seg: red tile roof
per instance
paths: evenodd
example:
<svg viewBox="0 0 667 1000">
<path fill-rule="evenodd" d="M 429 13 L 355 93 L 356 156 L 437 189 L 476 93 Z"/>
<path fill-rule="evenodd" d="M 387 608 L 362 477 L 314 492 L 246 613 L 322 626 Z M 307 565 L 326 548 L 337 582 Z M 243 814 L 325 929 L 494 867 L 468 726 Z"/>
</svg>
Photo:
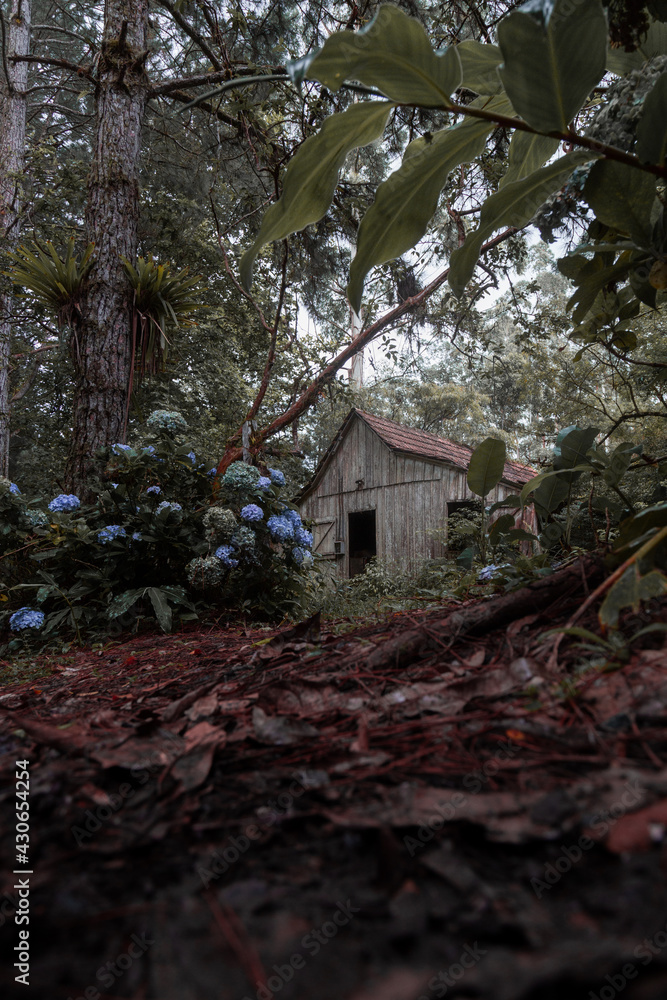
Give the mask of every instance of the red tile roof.
<svg viewBox="0 0 667 1000">
<path fill-rule="evenodd" d="M 472 448 L 458 444 L 425 431 L 408 428 L 387 419 L 373 415 L 358 409 L 353 410 L 373 429 L 387 446 L 397 451 L 418 455 L 435 460 L 449 463 L 461 468 L 468 469 Z M 538 473 L 530 467 L 514 461 L 509 461 L 505 463 L 503 480 L 522 486 Z"/>
</svg>

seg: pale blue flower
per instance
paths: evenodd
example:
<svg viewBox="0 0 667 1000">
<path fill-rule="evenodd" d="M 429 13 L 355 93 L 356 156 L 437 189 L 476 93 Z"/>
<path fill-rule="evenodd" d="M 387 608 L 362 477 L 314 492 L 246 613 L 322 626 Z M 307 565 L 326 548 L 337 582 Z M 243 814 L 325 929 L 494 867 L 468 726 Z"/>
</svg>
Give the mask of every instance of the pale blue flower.
<svg viewBox="0 0 667 1000">
<path fill-rule="evenodd" d="M 16 484 L 12 482 L 9 487 L 9 492 L 11 492 L 15 494 L 20 494 L 21 492 L 17 484 Z"/>
<path fill-rule="evenodd" d="M 119 486 L 119 484 L 117 483 L 113 483 L 113 482 L 110 484 L 113 489 L 117 489 Z"/>
<path fill-rule="evenodd" d="M 144 447 L 142 450 L 144 454 L 149 456 L 150 457 L 154 456 L 155 454 L 155 447 L 151 445 Z"/>
<path fill-rule="evenodd" d="M 281 470 L 275 469 L 269 469 L 269 474 L 272 481 L 275 485 L 280 486 L 284 486 L 286 481 L 284 474 Z"/>
<path fill-rule="evenodd" d="M 256 483 L 257 488 L 263 490 L 269 488 L 272 484 L 272 480 L 267 477 L 260 477 Z"/>
<path fill-rule="evenodd" d="M 147 425 L 152 431 L 173 434 L 186 432 L 188 426 L 186 420 L 176 411 L 156 410 L 151 413 L 147 420 Z"/>
<path fill-rule="evenodd" d="M 482 568 L 478 574 L 477 580 L 481 582 L 487 581 L 491 579 L 500 567 L 494 564 L 490 564 Z"/>
<path fill-rule="evenodd" d="M 142 536 L 141 532 L 137 531 L 134 531 L 131 537 L 133 541 L 138 541 L 136 542 L 142 541 Z"/>
<path fill-rule="evenodd" d="M 190 459 L 193 464 L 196 462 L 196 455 L 194 451 L 190 451 L 187 455 L 186 457 Z"/>
<path fill-rule="evenodd" d="M 100 531 L 97 536 L 98 542 L 101 544 L 105 544 L 117 538 L 126 537 L 126 532 L 124 527 L 120 525 L 109 525 Z"/>
<path fill-rule="evenodd" d="M 294 537 L 299 546 L 310 549 L 312 547 L 313 539 L 312 533 L 301 525 L 300 525 L 295 528 Z"/>
<path fill-rule="evenodd" d="M 211 476 L 215 476 L 217 473 L 217 467 L 213 467 L 208 471 L 208 475 Z"/>
<path fill-rule="evenodd" d="M 43 612 L 24 607 L 20 609 L 11 616 L 9 622 L 10 629 L 13 631 L 19 631 L 28 628 L 41 628 L 44 624 L 45 620 L 45 616 Z"/>
<path fill-rule="evenodd" d="M 280 515 L 286 519 L 292 524 L 294 528 L 301 526 L 302 522 L 299 512 L 290 508 L 285 507 L 280 511 Z"/>
<path fill-rule="evenodd" d="M 220 560 L 224 565 L 232 568 L 238 566 L 239 559 L 233 559 L 234 551 L 231 545 L 221 545 L 216 549 L 215 554 L 216 558 Z"/>
<path fill-rule="evenodd" d="M 120 443 L 116 443 L 112 445 L 111 449 L 115 454 L 119 454 L 128 452 L 132 450 L 131 446 L 124 444 Z"/>
<path fill-rule="evenodd" d="M 158 496 L 161 492 L 161 487 L 158 485 L 152 485 L 146 489 L 146 493 Z"/>
<path fill-rule="evenodd" d="M 177 512 L 181 511 L 182 507 L 178 503 L 165 501 L 162 501 L 156 509 L 156 514 L 159 514 L 164 511 Z"/>
<path fill-rule="evenodd" d="M 78 497 L 74 495 L 61 494 L 54 498 L 48 505 L 48 509 L 54 512 L 72 511 L 78 509 L 80 506 L 80 501 Z"/>
<path fill-rule="evenodd" d="M 313 562 L 313 557 L 310 551 L 298 546 L 292 549 L 292 556 L 297 564 L 298 565 L 310 566 Z"/>
<path fill-rule="evenodd" d="M 281 515 L 273 515 L 268 519 L 267 524 L 272 538 L 277 541 L 283 542 L 294 539 L 294 526 L 290 520 L 283 514 Z"/>
<path fill-rule="evenodd" d="M 259 472 L 257 468 L 246 463 L 237 461 L 230 465 L 222 478 L 223 485 L 230 489 L 241 491 L 249 490 L 255 487 L 259 476 Z"/>
<path fill-rule="evenodd" d="M 241 509 L 240 516 L 245 520 L 249 522 L 260 522 L 263 518 L 263 511 L 257 504 L 248 504 Z"/>
</svg>

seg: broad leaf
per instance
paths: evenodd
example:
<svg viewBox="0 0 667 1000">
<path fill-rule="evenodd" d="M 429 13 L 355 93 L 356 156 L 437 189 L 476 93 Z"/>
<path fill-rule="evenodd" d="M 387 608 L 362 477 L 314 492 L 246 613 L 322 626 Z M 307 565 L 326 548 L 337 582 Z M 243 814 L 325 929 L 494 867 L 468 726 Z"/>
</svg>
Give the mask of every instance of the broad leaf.
<svg viewBox="0 0 667 1000">
<path fill-rule="evenodd" d="M 143 588 L 126 591 L 114 597 L 108 607 L 107 613 L 109 618 L 113 619 L 123 614 L 133 606 L 145 592 Z"/>
<path fill-rule="evenodd" d="M 584 197 L 600 222 L 619 232 L 628 234 L 639 246 L 646 246 L 650 241 L 652 229 L 651 215 L 655 199 L 656 178 L 650 174 L 624 164 L 610 160 L 601 160 L 594 165 L 584 187 Z"/>
<path fill-rule="evenodd" d="M 476 447 L 471 456 L 467 476 L 468 486 L 473 493 L 481 497 L 486 497 L 502 478 L 506 459 L 506 447 L 503 441 L 491 438 L 487 438 Z"/>
<path fill-rule="evenodd" d="M 658 570 L 653 570 L 642 576 L 639 568 L 636 563 L 631 565 L 609 591 L 599 610 L 599 619 L 602 625 L 616 627 L 621 609 L 632 607 L 634 611 L 639 611 L 641 601 L 649 600 L 667 593 L 667 577 Z"/>
<path fill-rule="evenodd" d="M 243 256 L 240 267 L 241 279 L 247 290 L 251 284 L 253 262 L 263 246 L 272 241 L 280 239 L 322 218 L 330 206 L 338 179 L 338 175 L 347 155 L 352 149 L 369 144 L 382 135 L 392 104 L 384 102 L 363 102 L 352 106 L 343 113 L 333 115 L 325 120 L 319 133 L 306 140 L 291 160 L 285 176 L 282 196 L 264 215 L 259 233 L 253 245 Z"/>
<path fill-rule="evenodd" d="M 495 95 L 501 92 L 502 86 L 498 72 L 498 68 L 502 60 L 502 56 L 499 48 L 492 44 L 486 44 L 473 40 L 467 40 L 459 44 L 456 49 L 460 58 L 462 73 L 461 86 L 478 94 L 485 95 Z"/>
<path fill-rule="evenodd" d="M 170 632 L 172 625 L 172 613 L 168 603 L 164 594 L 159 588 L 151 587 L 146 590 L 152 604 L 159 624 L 164 632 Z"/>
<path fill-rule="evenodd" d="M 543 132 L 565 132 L 591 91 L 604 75 L 607 50 L 607 22 L 600 0 L 586 0 L 585 4 L 565 0 L 533 0 L 499 22 L 498 41 L 505 62 L 499 72 L 506 91 L 518 113 L 533 127 Z"/>
<path fill-rule="evenodd" d="M 489 538 L 493 546 L 497 544 L 501 536 L 506 535 L 510 529 L 514 529 L 515 525 L 515 518 L 510 514 L 503 514 L 489 527 Z"/>
<path fill-rule="evenodd" d="M 589 449 L 594 445 L 595 439 L 599 433 L 599 429 L 593 427 L 583 428 L 574 427 L 557 442 L 560 450 L 559 455 L 554 448 L 554 470 L 573 469 L 586 462 Z"/>
<path fill-rule="evenodd" d="M 533 499 L 535 506 L 548 514 L 554 512 L 562 503 L 566 501 L 570 491 L 570 485 L 563 477 L 553 476 L 540 484 L 534 492 Z"/>
<path fill-rule="evenodd" d="M 534 134 L 517 130 L 512 137 L 509 149 L 509 167 L 499 184 L 499 188 L 528 176 L 540 167 L 555 154 L 559 146 L 559 140 L 548 136 Z"/>
<path fill-rule="evenodd" d="M 625 76 L 633 70 L 641 68 L 647 60 L 662 55 L 667 55 L 667 25 L 654 21 L 650 25 L 646 36 L 640 39 L 638 47 L 634 52 L 625 52 L 622 48 L 608 49 L 606 65 L 608 70 L 620 76 Z"/>
<path fill-rule="evenodd" d="M 461 80 L 461 64 L 455 47 L 449 47 L 441 53 L 435 52 L 423 27 L 418 21 L 392 5 L 384 5 L 367 27 L 357 32 L 343 31 L 332 34 L 321 49 L 301 59 L 288 63 L 286 68 L 293 81 L 299 84 L 305 79 L 315 79 L 334 92 L 346 81 L 354 80 L 379 90 L 392 100 L 400 103 L 436 107 L 447 107 L 451 105 L 450 95 L 459 87 Z"/>
<path fill-rule="evenodd" d="M 499 501 L 498 501 L 491 506 L 488 512 L 490 517 L 496 510 L 503 509 L 517 509 L 521 507 L 521 500 L 518 495 L 512 494 Z"/>
<path fill-rule="evenodd" d="M 494 126 L 492 122 L 470 118 L 455 127 L 443 130 L 430 137 L 416 139 L 407 147 L 401 167 L 378 187 L 375 201 L 362 219 L 359 229 L 356 254 L 351 266 L 348 296 L 354 310 L 359 313 L 365 277 L 371 268 L 399 256 L 416 244 L 424 234 L 436 209 L 441 192 L 451 171 L 461 163 L 471 161 L 484 150 L 486 138 Z M 511 114 L 511 104 L 503 97 L 491 100 L 475 101 L 475 105 Z"/>
<path fill-rule="evenodd" d="M 450 262 L 449 284 L 457 297 L 461 296 L 473 273 L 483 243 L 495 230 L 505 225 L 521 229 L 530 221 L 547 198 L 564 183 L 575 167 L 596 157 L 589 152 L 577 150 L 534 172 L 524 179 L 507 184 L 484 202 L 481 210 L 479 228 L 467 238 L 465 244 L 453 253 Z"/>
<path fill-rule="evenodd" d="M 636 445 L 625 443 L 621 443 L 614 451 L 610 458 L 608 467 L 603 474 L 604 481 L 611 485 L 618 485 L 630 466 L 633 456 L 642 454 L 643 448 L 642 444 Z"/>
<path fill-rule="evenodd" d="M 665 166 L 667 151 L 667 73 L 662 73 L 653 88 L 645 99 L 643 114 L 638 128 L 637 135 L 636 155 L 644 162 Z"/>
<path fill-rule="evenodd" d="M 540 474 L 525 484 L 522 490 L 521 495 L 522 502 L 525 504 L 528 496 L 550 480 L 556 478 L 566 486 L 565 495 L 569 492 L 569 483 L 582 472 L 592 472 L 592 467 L 589 463 L 583 464 L 570 468 L 546 471 Z M 546 510 L 554 509 L 547 506 L 547 503 L 539 503 Z"/>
</svg>

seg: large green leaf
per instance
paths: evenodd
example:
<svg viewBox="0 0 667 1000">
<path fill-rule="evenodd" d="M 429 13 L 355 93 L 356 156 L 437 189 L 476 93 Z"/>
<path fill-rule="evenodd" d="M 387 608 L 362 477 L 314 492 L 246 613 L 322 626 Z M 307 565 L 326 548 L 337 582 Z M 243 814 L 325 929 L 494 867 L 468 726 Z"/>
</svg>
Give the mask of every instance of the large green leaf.
<svg viewBox="0 0 667 1000">
<path fill-rule="evenodd" d="M 502 478 L 506 459 L 506 447 L 503 441 L 492 438 L 487 438 L 478 445 L 473 452 L 470 461 L 467 476 L 468 486 L 473 493 L 481 497 L 486 497 Z"/>
<path fill-rule="evenodd" d="M 555 476 L 542 482 L 534 492 L 533 499 L 535 506 L 549 514 L 555 511 L 568 497 L 570 490 L 570 485 L 561 477 Z"/>
<path fill-rule="evenodd" d="M 638 127 L 636 153 L 640 160 L 664 167 L 667 153 L 667 73 L 662 73 L 653 88 L 645 99 L 642 119 Z"/>
<path fill-rule="evenodd" d="M 461 86 L 478 94 L 485 95 L 495 95 L 500 93 L 502 86 L 498 72 L 498 68 L 502 60 L 500 49 L 495 45 L 482 43 L 475 40 L 467 40 L 457 45 L 457 51 L 460 58 L 462 73 Z"/>
<path fill-rule="evenodd" d="M 521 501 L 525 504 L 529 495 L 535 491 L 537 497 L 537 491 L 552 480 L 556 479 L 566 486 L 564 500 L 569 490 L 568 484 L 576 478 L 580 473 L 592 471 L 593 467 L 588 463 L 584 463 L 565 469 L 553 469 L 539 474 L 523 486 L 521 494 Z M 555 492 L 549 496 L 545 493 L 541 496 L 545 499 L 539 502 L 542 507 L 550 513 L 561 500 L 555 500 Z"/>
<path fill-rule="evenodd" d="M 498 39 L 504 62 L 499 72 L 506 90 L 517 112 L 533 127 L 544 132 L 565 131 L 591 91 L 604 75 L 607 50 L 607 22 L 600 0 L 573 3 L 569 0 L 532 0 L 502 20 L 498 28 Z"/>
<path fill-rule="evenodd" d="M 163 631 L 167 633 L 171 631 L 172 623 L 172 611 L 162 590 L 154 587 L 149 587 L 146 591 L 150 599 L 158 621 Z"/>
<path fill-rule="evenodd" d="M 461 163 L 471 161 L 483 151 L 487 135 L 494 127 L 492 122 L 470 118 L 455 127 L 443 130 L 432 136 L 416 139 L 407 148 L 400 168 L 378 187 L 375 200 L 360 224 L 356 254 L 351 266 L 348 296 L 355 311 L 359 311 L 365 277 L 371 268 L 399 256 L 414 245 L 424 234 L 437 206 L 440 194 L 452 169 Z M 490 100 L 484 99 L 473 103 L 501 113 L 511 112 L 511 105 L 503 96 Z"/>
<path fill-rule="evenodd" d="M 574 427 L 557 440 L 558 451 L 555 447 L 553 465 L 555 470 L 573 469 L 587 462 L 588 452 L 594 445 L 595 439 L 600 432 L 598 428 L 591 427 L 583 428 Z"/>
<path fill-rule="evenodd" d="M 599 611 L 599 619 L 602 624 L 613 627 L 617 625 L 620 611 L 627 607 L 632 607 L 634 611 L 639 611 L 641 601 L 661 596 L 667 592 L 667 578 L 663 573 L 656 569 L 642 575 L 637 563 L 633 563 L 625 572 L 609 591 Z"/>
<path fill-rule="evenodd" d="M 645 246 L 650 241 L 652 229 L 651 214 L 655 199 L 656 177 L 625 164 L 610 160 L 601 160 L 594 165 L 584 187 L 584 197 L 600 222 L 621 233 L 627 233 L 639 246 Z"/>
<path fill-rule="evenodd" d="M 606 65 L 608 70 L 620 76 L 625 76 L 633 70 L 641 68 L 647 59 L 667 54 L 667 25 L 654 20 L 650 25 L 647 33 L 639 42 L 638 48 L 632 52 L 625 52 L 623 48 L 608 49 Z"/>
<path fill-rule="evenodd" d="M 345 81 L 354 80 L 381 91 L 394 102 L 447 108 L 451 103 L 450 96 L 461 83 L 461 63 L 455 47 L 449 47 L 441 53 L 435 53 L 422 24 L 393 5 L 384 5 L 367 27 L 357 32 L 343 31 L 332 34 L 320 50 L 287 64 L 287 70 L 294 82 L 299 83 L 305 79 L 315 79 L 331 90 L 336 92 Z"/>
<path fill-rule="evenodd" d="M 516 130 L 511 140 L 509 150 L 509 167 L 499 184 L 500 189 L 507 184 L 525 178 L 539 168 L 556 153 L 559 145 L 559 140 L 551 137 Z"/>
<path fill-rule="evenodd" d="M 282 197 L 265 212 L 257 239 L 243 257 L 240 266 L 241 279 L 246 289 L 251 285 L 253 263 L 261 248 L 269 242 L 280 239 L 322 218 L 330 206 L 338 179 L 338 175 L 347 155 L 352 149 L 366 145 L 382 135 L 392 104 L 385 102 L 363 102 L 352 106 L 343 113 L 333 115 L 326 119 L 318 133 L 305 141 L 291 161 L 285 176 Z"/>
<path fill-rule="evenodd" d="M 456 295 L 460 297 L 472 275 L 483 243 L 492 232 L 504 225 L 522 228 L 529 222 L 546 199 L 564 183 L 576 166 L 596 157 L 588 151 L 576 150 L 520 180 L 507 184 L 484 202 L 481 212 L 479 228 L 467 238 L 463 246 L 453 252 L 450 262 L 449 284 Z"/>
</svg>

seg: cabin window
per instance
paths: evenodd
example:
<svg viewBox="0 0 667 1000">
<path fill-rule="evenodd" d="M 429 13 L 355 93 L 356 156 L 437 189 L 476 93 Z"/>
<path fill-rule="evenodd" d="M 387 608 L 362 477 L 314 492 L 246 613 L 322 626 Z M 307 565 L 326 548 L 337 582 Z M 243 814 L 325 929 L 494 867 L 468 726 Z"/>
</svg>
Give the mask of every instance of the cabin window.
<svg viewBox="0 0 667 1000">
<path fill-rule="evenodd" d="M 371 510 L 356 512 L 349 512 L 348 517 L 348 540 L 349 562 L 349 574 L 350 578 L 362 572 L 367 564 L 377 553 L 376 530 L 376 510 Z"/>
</svg>

